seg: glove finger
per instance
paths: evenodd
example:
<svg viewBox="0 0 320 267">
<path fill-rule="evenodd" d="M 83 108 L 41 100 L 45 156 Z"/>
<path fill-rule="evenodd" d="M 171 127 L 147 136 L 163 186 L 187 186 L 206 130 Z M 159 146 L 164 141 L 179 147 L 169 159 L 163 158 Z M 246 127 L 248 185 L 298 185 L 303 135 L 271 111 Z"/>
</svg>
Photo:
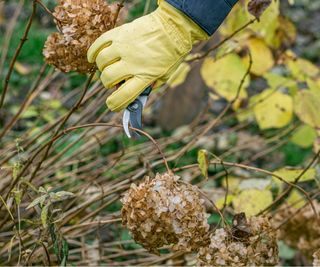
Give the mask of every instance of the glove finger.
<svg viewBox="0 0 320 267">
<path fill-rule="evenodd" d="M 106 103 L 110 110 L 118 112 L 125 108 L 139 96 L 152 82 L 152 81 L 149 82 L 136 77 L 134 77 L 128 80 L 121 86 L 107 99 Z"/>
<path fill-rule="evenodd" d="M 133 75 L 131 75 L 126 71 L 126 67 L 125 66 L 121 61 L 118 61 L 114 63 L 103 69 L 102 73 L 100 78 L 103 84 L 106 88 L 110 88 L 114 86 L 122 81 L 131 77 Z"/>
<path fill-rule="evenodd" d="M 112 46 L 107 47 L 100 51 L 96 58 L 96 63 L 100 71 L 103 71 L 106 67 L 119 60 L 120 60 L 120 55 L 117 50 L 116 47 L 111 45 Z"/>
<path fill-rule="evenodd" d="M 100 52 L 100 51 L 109 46 L 112 44 L 112 32 L 115 30 L 112 30 L 108 32 L 103 34 L 98 38 L 96 40 L 90 47 L 88 50 L 87 54 L 87 58 L 89 63 L 93 63 L 95 62 L 97 57 Z"/>
</svg>

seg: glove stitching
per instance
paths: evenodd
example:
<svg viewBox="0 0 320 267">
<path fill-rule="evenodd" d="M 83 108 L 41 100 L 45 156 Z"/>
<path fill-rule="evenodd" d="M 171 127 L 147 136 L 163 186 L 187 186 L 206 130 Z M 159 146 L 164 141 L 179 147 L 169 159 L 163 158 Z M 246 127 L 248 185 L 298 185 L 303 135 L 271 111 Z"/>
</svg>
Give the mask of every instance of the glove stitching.
<svg viewBox="0 0 320 267">
<path fill-rule="evenodd" d="M 163 18 L 161 14 L 159 14 L 159 18 L 164 22 L 161 24 L 169 26 L 168 27 L 168 29 L 165 29 L 165 26 L 164 28 L 168 34 L 171 38 L 169 39 L 173 40 L 174 43 L 178 45 L 179 50 L 186 50 L 191 49 L 191 48 L 184 44 L 184 39 L 181 33 L 174 23 L 171 19 L 167 19 Z M 156 19 L 153 15 L 153 19 L 156 20 Z"/>
</svg>

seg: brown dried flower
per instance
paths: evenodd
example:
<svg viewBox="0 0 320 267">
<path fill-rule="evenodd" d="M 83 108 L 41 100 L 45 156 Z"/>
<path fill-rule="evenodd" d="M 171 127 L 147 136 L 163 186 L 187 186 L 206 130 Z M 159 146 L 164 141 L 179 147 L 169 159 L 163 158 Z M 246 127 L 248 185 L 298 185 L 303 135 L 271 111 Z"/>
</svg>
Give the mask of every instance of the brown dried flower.
<svg viewBox="0 0 320 267">
<path fill-rule="evenodd" d="M 311 206 L 309 205 L 301 209 L 285 204 L 279 208 L 279 210 L 274 217 L 274 223 L 276 226 L 281 225 L 279 232 L 279 239 L 283 240 L 286 244 L 293 248 L 297 249 L 311 261 L 313 253 L 320 248 L 320 218 L 316 216 Z M 313 202 L 317 212 L 320 213 L 320 203 L 316 202 Z"/>
<path fill-rule="evenodd" d="M 139 186 L 132 184 L 130 190 L 127 192 L 122 200 L 123 205 L 122 212 L 122 217 L 123 225 L 127 227 L 131 233 L 135 241 L 140 244 L 149 251 L 157 254 L 157 249 L 165 245 L 169 245 L 174 244 L 173 249 L 177 250 L 194 251 L 208 242 L 208 234 L 209 226 L 207 222 L 208 214 L 205 212 L 204 201 L 200 198 L 198 189 L 192 185 L 178 182 L 179 177 L 167 173 L 162 175 L 158 174 L 152 181 L 148 176 Z"/>
<path fill-rule="evenodd" d="M 277 264 L 279 260 L 278 255 L 278 251 L 276 233 L 268 219 L 264 217 L 251 217 L 246 224 L 246 232 L 251 234 L 244 238 L 238 238 L 234 236 L 231 231 L 229 231 L 223 228 L 218 229 L 210 236 L 211 242 L 209 246 L 201 248 L 198 253 L 198 266 L 273 266 Z"/>
<path fill-rule="evenodd" d="M 44 47 L 43 54 L 47 63 L 53 65 L 60 70 L 64 72 L 76 71 L 82 73 L 87 73 L 93 68 L 93 64 L 88 63 L 87 58 L 87 50 L 96 39 L 103 33 L 111 29 L 113 25 L 113 15 L 110 6 L 103 0 L 59 0 L 54 12 L 53 13 L 57 20 L 55 21 L 61 33 L 54 33 L 49 36 Z"/>
<path fill-rule="evenodd" d="M 259 19 L 264 12 L 270 5 L 272 2 L 272 0 L 251 0 L 248 4 L 248 9 L 249 13 L 253 15 L 254 16 Z"/>
</svg>

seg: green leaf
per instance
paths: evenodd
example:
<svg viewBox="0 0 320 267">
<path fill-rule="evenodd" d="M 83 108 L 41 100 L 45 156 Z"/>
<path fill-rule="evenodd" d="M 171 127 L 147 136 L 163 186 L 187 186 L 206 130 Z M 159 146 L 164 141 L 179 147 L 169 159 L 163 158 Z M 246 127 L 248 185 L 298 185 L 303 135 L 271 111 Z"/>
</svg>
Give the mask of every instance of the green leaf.
<svg viewBox="0 0 320 267">
<path fill-rule="evenodd" d="M 317 93 L 313 91 L 307 90 L 306 90 L 298 92 L 296 95 L 294 99 L 294 108 L 295 112 L 301 121 L 315 128 L 320 128 L 320 111 L 319 113 L 320 107 L 320 94 Z"/>
<path fill-rule="evenodd" d="M 44 187 L 40 186 L 38 191 L 40 192 L 38 193 L 42 193 L 46 194 L 47 192 L 47 191 Z"/>
<path fill-rule="evenodd" d="M 275 175 L 279 176 L 288 182 L 294 182 L 297 177 L 303 172 L 303 169 L 302 169 L 286 167 L 273 172 Z M 310 168 L 305 172 L 299 180 L 299 182 L 303 182 L 312 180 L 315 178 L 316 174 L 316 169 L 312 168 Z M 275 176 L 274 179 L 276 179 L 279 181 Z"/>
<path fill-rule="evenodd" d="M 291 97 L 287 95 L 280 92 L 276 92 L 272 89 L 267 89 L 260 94 L 251 98 L 250 103 L 254 104 L 253 111 L 258 124 L 260 129 L 281 128 L 288 125 L 291 122 L 293 114 L 293 101 Z"/>
<path fill-rule="evenodd" d="M 300 127 L 299 127 L 294 133 L 291 138 L 291 141 L 295 144 L 303 148 L 308 148 L 312 146 L 315 141 L 317 137 L 317 133 L 316 130 L 308 125 L 304 125 Z"/>
<path fill-rule="evenodd" d="M 51 201 L 56 202 L 62 201 L 70 198 L 74 197 L 74 194 L 70 192 L 64 191 L 60 191 L 55 193 L 50 193 L 50 197 Z"/>
<path fill-rule="evenodd" d="M 43 204 L 47 197 L 47 195 L 43 195 L 35 199 L 28 205 L 26 209 L 28 210 L 29 209 L 33 207 L 34 207 L 39 204 Z"/>
<path fill-rule="evenodd" d="M 44 228 L 47 228 L 48 225 L 47 224 L 48 212 L 50 204 L 48 202 L 48 204 L 42 207 L 41 214 L 41 221 Z"/>
<path fill-rule="evenodd" d="M 293 81 L 295 80 L 289 78 L 282 75 L 276 74 L 271 72 L 267 72 L 269 73 L 264 74 L 263 78 L 265 78 L 270 88 L 274 89 L 278 89 L 282 87 L 289 87 L 294 86 L 296 85 L 296 81 Z"/>
<path fill-rule="evenodd" d="M 245 212 L 247 216 L 253 216 L 258 214 L 258 213 L 266 208 L 273 202 L 272 194 L 269 190 L 247 189 L 249 190 L 242 191 L 239 195 L 234 197 L 232 201 L 234 208 L 236 213 Z"/>
<path fill-rule="evenodd" d="M 205 150 L 203 149 L 198 151 L 198 161 L 199 167 L 203 176 L 206 176 L 204 177 L 208 178 L 208 171 L 209 165 L 208 152 Z"/>
<path fill-rule="evenodd" d="M 22 196 L 22 191 L 20 190 L 18 190 L 14 192 L 14 198 L 17 205 L 19 206 L 21 202 Z"/>
<path fill-rule="evenodd" d="M 69 253 L 69 247 L 67 241 L 64 239 L 63 238 L 62 245 L 62 257 L 63 257 L 61 262 L 60 265 L 61 266 L 67 266 L 67 261 Z"/>
</svg>

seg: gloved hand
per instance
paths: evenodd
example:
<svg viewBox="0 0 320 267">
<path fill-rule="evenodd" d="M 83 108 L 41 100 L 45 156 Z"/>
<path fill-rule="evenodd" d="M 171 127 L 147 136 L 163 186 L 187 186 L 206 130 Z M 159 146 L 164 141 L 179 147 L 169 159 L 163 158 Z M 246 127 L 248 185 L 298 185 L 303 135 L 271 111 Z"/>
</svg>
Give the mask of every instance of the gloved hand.
<svg viewBox="0 0 320 267">
<path fill-rule="evenodd" d="M 133 101 L 149 86 L 154 83 L 158 86 L 165 82 L 190 52 L 195 41 L 207 39 L 208 35 L 196 24 L 189 18 L 181 12 L 162 0 L 157 10 L 130 23 L 123 25 L 105 33 L 97 39 L 89 49 L 88 54 L 88 61 L 91 63 L 95 62 L 102 73 L 100 78 L 106 88 L 111 88 L 125 80 L 125 81 L 107 100 L 108 107 L 113 111 L 119 111 L 125 108 Z"/>
</svg>

